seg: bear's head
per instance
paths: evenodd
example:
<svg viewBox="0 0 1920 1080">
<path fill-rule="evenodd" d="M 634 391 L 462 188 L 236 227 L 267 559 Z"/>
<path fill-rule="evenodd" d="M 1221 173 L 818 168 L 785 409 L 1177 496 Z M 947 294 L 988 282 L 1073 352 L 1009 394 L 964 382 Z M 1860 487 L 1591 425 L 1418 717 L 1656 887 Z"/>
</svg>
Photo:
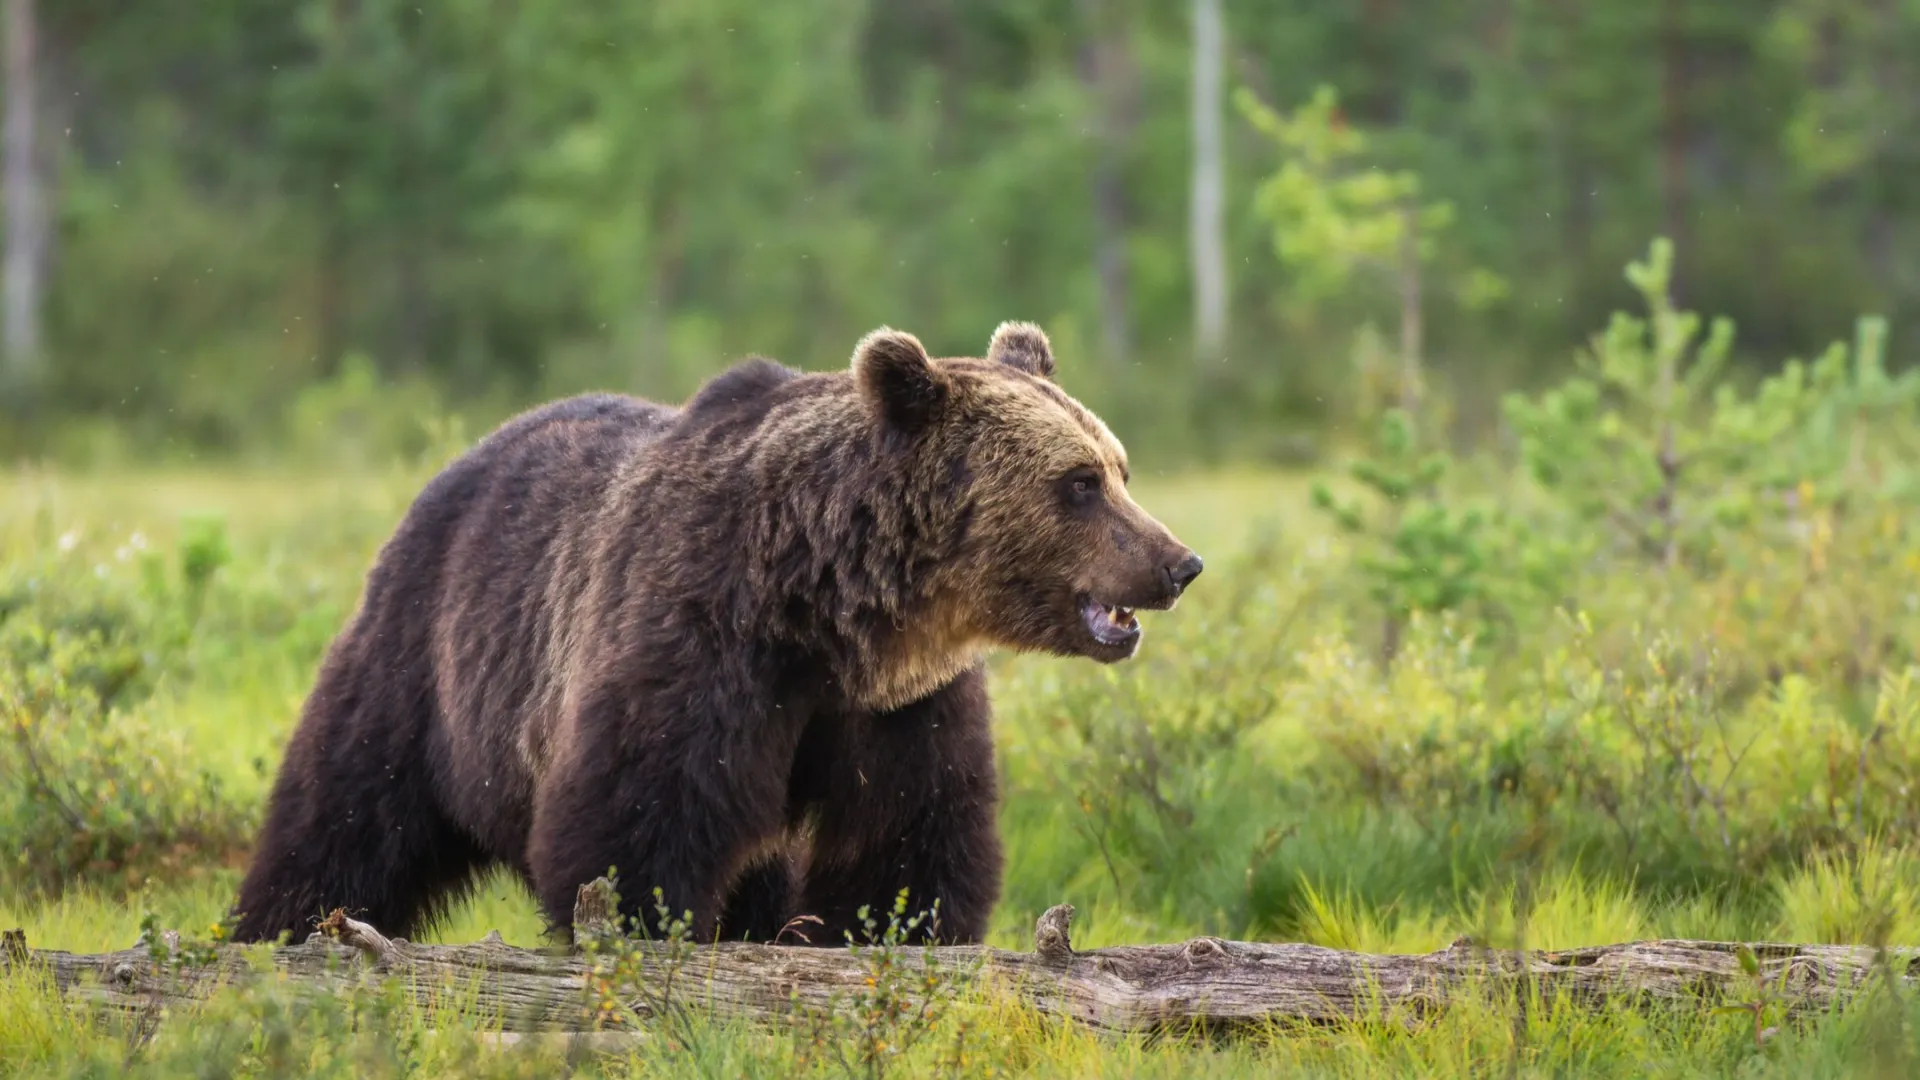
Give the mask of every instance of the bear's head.
<svg viewBox="0 0 1920 1080">
<path fill-rule="evenodd" d="M 952 519 L 958 555 L 942 565 L 943 590 L 967 636 L 1006 647 L 1115 662 L 1133 656 L 1143 635 L 1134 611 L 1170 609 L 1202 568 L 1202 560 L 1129 497 L 1127 453 L 1102 421 L 1054 384 L 1055 363 L 1048 337 L 1033 324 L 1009 321 L 995 330 L 984 358 L 932 358 L 913 335 L 888 329 L 875 330 L 858 344 L 852 365 L 862 398 L 888 443 L 914 463 L 910 473 L 948 487 L 962 506 Z"/>
</svg>

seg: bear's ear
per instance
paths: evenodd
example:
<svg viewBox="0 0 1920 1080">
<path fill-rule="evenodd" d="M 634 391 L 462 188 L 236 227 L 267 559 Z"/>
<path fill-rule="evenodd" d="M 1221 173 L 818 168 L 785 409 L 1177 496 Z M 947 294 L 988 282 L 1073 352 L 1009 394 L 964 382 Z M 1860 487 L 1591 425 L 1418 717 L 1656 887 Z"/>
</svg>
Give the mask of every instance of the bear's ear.
<svg viewBox="0 0 1920 1080">
<path fill-rule="evenodd" d="M 927 426 L 940 412 L 950 394 L 947 379 L 935 366 L 921 342 L 914 335 L 882 327 L 866 335 L 856 346 L 851 366 L 862 395 L 888 424 L 912 434 Z"/>
<path fill-rule="evenodd" d="M 1052 379 L 1056 369 L 1048 337 L 1038 326 L 1031 323 L 1010 321 L 1001 324 L 992 335 L 987 355 L 987 360 L 1004 364 L 1038 377 Z"/>
</svg>

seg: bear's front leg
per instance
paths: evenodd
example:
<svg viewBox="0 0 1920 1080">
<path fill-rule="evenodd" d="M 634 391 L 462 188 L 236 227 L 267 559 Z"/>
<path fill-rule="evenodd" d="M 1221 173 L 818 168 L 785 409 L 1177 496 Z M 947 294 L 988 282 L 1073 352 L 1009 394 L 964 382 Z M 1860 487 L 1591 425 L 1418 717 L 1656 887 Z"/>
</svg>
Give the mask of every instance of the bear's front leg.
<svg viewBox="0 0 1920 1080">
<path fill-rule="evenodd" d="M 899 890 L 908 889 L 908 915 L 928 910 L 938 900 L 938 927 L 923 922 L 914 936 L 920 942 L 972 944 L 983 939 L 1000 889 L 1003 857 L 996 826 L 997 782 L 984 672 L 976 667 L 923 700 L 891 712 L 838 719 L 831 723 L 831 737 L 807 741 L 795 773 L 820 776 L 816 827 L 799 912 L 822 919 L 824 925 L 805 928 L 812 945 L 834 946 L 865 938 L 858 908 L 863 907 L 882 930 Z"/>
<path fill-rule="evenodd" d="M 752 862 L 732 881 L 720 921 L 718 936 L 721 940 L 736 941 L 774 942 L 779 940 L 791 917 L 795 879 L 789 853 L 784 842 L 780 849 Z"/>
<path fill-rule="evenodd" d="M 695 941 L 713 941 L 733 878 L 784 829 L 788 780 L 798 725 L 750 695 L 635 693 L 610 685 L 583 696 L 581 708 L 567 721 L 556 755 L 537 787 L 528 856 L 535 892 L 553 929 L 569 929 L 578 886 L 615 869 L 622 916 L 640 918 L 648 934 L 657 932 L 656 887 L 673 918 L 691 911 L 690 933 Z"/>
</svg>

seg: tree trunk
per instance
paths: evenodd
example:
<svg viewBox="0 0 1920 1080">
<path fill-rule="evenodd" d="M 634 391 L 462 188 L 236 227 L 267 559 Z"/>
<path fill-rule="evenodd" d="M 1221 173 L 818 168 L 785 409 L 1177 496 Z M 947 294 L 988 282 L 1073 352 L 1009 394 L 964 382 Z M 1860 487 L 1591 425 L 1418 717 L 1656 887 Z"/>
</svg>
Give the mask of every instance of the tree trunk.
<svg viewBox="0 0 1920 1080">
<path fill-rule="evenodd" d="M 1561 43 L 1557 48 L 1521 68 L 1525 80 L 1548 91 L 1545 137 L 1564 186 L 1566 203 L 1552 212 L 1560 219 L 1561 257 L 1559 263 L 1571 276 L 1562 286 L 1579 291 L 1591 277 L 1590 268 L 1598 177 L 1606 172 L 1594 164 L 1598 152 L 1590 143 L 1578 95 L 1571 93 L 1564 80 L 1573 56 L 1583 41 L 1584 20 L 1588 12 L 1583 4 L 1553 3 L 1539 31 L 1540 37 Z"/>
<path fill-rule="evenodd" d="M 1394 41 L 1395 22 L 1401 14 L 1397 0 L 1364 0 L 1361 4 L 1358 49 L 1358 57 L 1365 73 L 1360 91 L 1350 96 L 1352 115 L 1368 126 L 1389 128 L 1398 126 L 1402 120 L 1403 84 L 1409 81 L 1407 58 Z"/>
<path fill-rule="evenodd" d="M 650 373 L 648 380 L 635 384 L 638 389 L 660 392 L 680 377 L 683 358 L 674 354 L 671 331 L 678 302 L 678 280 L 681 239 L 679 216 L 663 183 L 656 201 L 651 230 L 646 238 L 646 278 L 639 316 L 640 366 Z"/>
<path fill-rule="evenodd" d="M 423 230 L 410 230 L 400 238 L 395 256 L 399 308 L 396 329 L 401 368 L 413 374 L 428 369 L 430 358 L 430 329 L 432 309 L 426 266 L 429 253 L 429 242 Z"/>
<path fill-rule="evenodd" d="M 1130 303 L 1126 253 L 1128 222 L 1123 159 L 1136 121 L 1137 79 L 1125 24 L 1117 21 L 1107 0 L 1080 0 L 1084 37 L 1080 66 L 1084 83 L 1096 112 L 1095 153 L 1091 191 L 1102 340 L 1109 363 L 1123 369 L 1131 356 Z"/>
<path fill-rule="evenodd" d="M 1196 359 L 1207 365 L 1217 364 L 1222 358 L 1228 327 L 1228 287 L 1224 229 L 1224 198 L 1223 96 L 1224 34 L 1221 0 L 1193 0 L 1192 105 L 1193 147 L 1190 236 L 1194 295 Z"/>
<path fill-rule="evenodd" d="M 1717 1004 L 1746 1002 L 1771 990 L 1792 1015 L 1842 1004 L 1883 978 L 1914 986 L 1920 950 L 1848 946 L 1654 941 L 1547 952 L 1492 951 L 1463 938 L 1438 953 L 1376 956 L 1304 944 L 1255 944 L 1202 937 L 1177 945 L 1123 946 L 1075 952 L 1068 933 L 1072 907 L 1060 904 L 1040 918 L 1031 953 L 974 947 L 897 949 L 907 999 L 924 994 L 918 975 L 929 965 L 964 983 L 1013 995 L 1030 1008 L 1101 1032 L 1272 1031 L 1275 1025 L 1322 1024 L 1357 1018 L 1410 1026 L 1452 1006 L 1529 994 L 1597 1011 L 1617 1002 L 1660 1004 L 1705 1015 Z M 507 947 L 495 933 L 476 945 L 428 946 L 392 940 L 336 911 L 307 942 L 274 950 L 271 967 L 299 985 L 332 992 L 379 976 L 403 979 L 419 999 L 453 1005 L 458 1015 L 494 1020 L 507 1032 L 590 1031 L 583 1005 L 593 954 Z M 615 990 L 642 1020 L 681 1004 L 715 1016 L 778 1023 L 799 1011 L 820 1014 L 874 993 L 874 957 L 847 949 L 735 944 L 687 948 L 642 944 L 636 983 Z M 10 931 L 0 949 L 0 972 L 16 966 L 41 969 L 61 992 L 101 1013 L 143 1019 L 205 998 L 220 985 L 253 977 L 243 948 L 220 946 L 205 967 L 186 961 L 172 932 L 157 945 L 95 955 L 29 951 L 21 931 Z M 582 889 L 575 925 L 592 928 L 589 886 Z M 1743 948 L 1759 962 L 1757 976 L 1742 972 Z M 663 1000 L 677 985 L 685 997 Z"/>
<path fill-rule="evenodd" d="M 322 192 L 319 219 L 320 234 L 315 287 L 315 331 L 317 354 L 316 376 L 321 379 L 331 379 L 339 372 L 346 341 L 346 282 L 349 245 L 346 224 L 337 191 Z"/>
<path fill-rule="evenodd" d="M 1417 426 L 1419 410 L 1423 395 L 1423 351 L 1424 331 L 1423 308 L 1423 283 L 1418 234 L 1419 220 L 1418 205 L 1409 200 L 1401 209 L 1401 231 L 1397 274 L 1400 303 L 1399 326 L 1401 361 L 1399 403 L 1409 422 Z"/>
<path fill-rule="evenodd" d="M 1683 8 L 1685 0 L 1664 0 L 1661 29 L 1661 50 L 1663 69 L 1661 108 L 1662 120 L 1661 190 L 1664 234 L 1676 245 L 1676 262 L 1672 291 L 1677 303 L 1684 302 L 1679 280 L 1677 252 L 1686 251 L 1685 234 L 1687 201 L 1686 180 L 1689 140 L 1687 100 L 1688 54 L 1684 37 Z"/>
<path fill-rule="evenodd" d="M 37 130 L 39 37 L 33 0 L 6 0 L 5 95 L 3 165 L 6 230 L 0 318 L 4 319 L 4 371 L 8 388 L 26 393 L 39 381 L 42 346 L 42 309 L 51 232 Z"/>
</svg>

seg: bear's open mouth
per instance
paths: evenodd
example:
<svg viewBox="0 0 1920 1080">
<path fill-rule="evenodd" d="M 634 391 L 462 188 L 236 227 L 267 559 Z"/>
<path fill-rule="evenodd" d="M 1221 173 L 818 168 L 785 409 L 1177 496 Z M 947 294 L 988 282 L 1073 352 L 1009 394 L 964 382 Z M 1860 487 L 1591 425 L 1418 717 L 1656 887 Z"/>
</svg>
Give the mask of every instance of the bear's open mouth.
<svg viewBox="0 0 1920 1080">
<path fill-rule="evenodd" d="M 1105 605 L 1089 596 L 1082 599 L 1081 611 L 1084 624 L 1096 641 L 1105 646 L 1120 646 L 1128 644 L 1140 637 L 1141 629 L 1131 608 Z"/>
</svg>

